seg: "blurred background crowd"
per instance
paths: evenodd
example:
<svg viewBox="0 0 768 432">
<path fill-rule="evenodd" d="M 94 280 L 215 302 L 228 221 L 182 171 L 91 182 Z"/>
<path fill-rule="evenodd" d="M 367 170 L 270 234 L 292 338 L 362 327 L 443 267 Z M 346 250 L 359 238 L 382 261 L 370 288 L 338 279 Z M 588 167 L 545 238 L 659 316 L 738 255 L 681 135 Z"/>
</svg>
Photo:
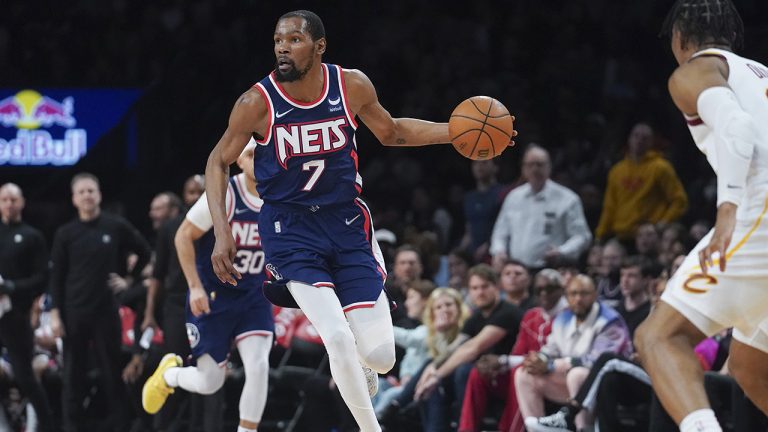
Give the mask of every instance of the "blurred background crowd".
<svg viewBox="0 0 768 432">
<path fill-rule="evenodd" d="M 203 173 L 206 157 L 226 126 L 227 116 L 237 96 L 268 73 L 274 65 L 271 37 L 277 17 L 290 10 L 307 7 L 323 17 L 329 46 L 324 61 L 362 70 L 372 79 L 383 105 L 394 115 L 444 121 L 461 100 L 481 93 L 502 101 L 516 117 L 517 145 L 493 161 L 469 162 L 448 146 L 412 149 L 384 149 L 364 127 L 358 133 L 364 191 L 390 271 L 387 286 L 401 306 L 392 313 L 402 351 L 395 372 L 384 378 L 375 406 L 387 430 L 523 430 L 522 418 L 556 412 L 564 399 L 577 399 L 580 387 L 600 390 L 582 398 L 579 425 L 601 424 L 600 430 L 665 430 L 669 422 L 640 373 L 593 381 L 589 371 L 606 365 L 605 352 L 634 365 L 630 339 L 680 260 L 713 225 L 716 191 L 713 173 L 692 144 L 683 119 L 668 97 L 665 81 L 675 65 L 666 40 L 656 36 L 671 1 L 615 2 L 605 0 L 501 1 L 438 4 L 422 0 L 407 2 L 280 2 L 204 0 L 42 2 L 35 0 L 4 2 L 0 22 L 0 86 L 11 88 L 126 87 L 143 91 L 126 120 L 104 137 L 74 168 L 0 166 L 0 183 L 18 183 L 25 198 L 23 220 L 42 231 L 42 244 L 50 250 L 58 228 L 77 215 L 71 199 L 70 179 L 84 170 L 97 176 L 104 210 L 129 220 L 139 238 L 104 286 L 119 307 L 123 336 L 120 358 L 108 360 L 122 378 L 118 389 L 104 384 L 104 361 L 84 365 L 81 430 L 107 430 L 105 410 L 113 400 L 125 401 L 118 423 L 132 430 L 231 430 L 237 419 L 237 399 L 244 375 L 236 357 L 231 360 L 228 383 L 220 393 L 205 397 L 180 397 L 156 420 L 141 414 L 137 390 L 158 359 L 182 333 L 183 278 L 158 259 L 171 229 L 204 188 Z M 351 420 L 329 377 L 324 351 L 310 325 L 294 310 L 276 310 L 277 336 L 264 430 L 350 430 Z M 726 425 L 734 430 L 765 430 L 765 421 L 739 393 L 724 367 L 729 335 L 720 335 L 700 350 L 702 365 L 713 372 L 709 388 Z M 34 367 L 55 418 L 61 415 L 63 354 L 49 323 L 50 297 L 46 294 L 29 301 L 36 342 Z M 606 314 L 607 325 L 595 317 L 595 336 L 619 326 L 630 346 L 593 346 L 593 340 L 570 354 L 557 345 L 555 316 L 563 311 Z M 765 62 L 768 57 L 768 4 L 760 0 L 735 0 L 746 26 L 744 55 Z M 7 360 L 0 364 L 6 430 L 33 429 L 37 422 Z M 584 358 L 579 384 L 543 395 L 538 368 L 570 355 Z M 127 157 L 124 128 L 136 126 L 137 158 Z M 156 304 L 147 304 L 147 289 L 159 291 Z M 7 224 L 13 205 L 3 204 L 3 222 Z M 436 369 L 451 379 L 429 382 Z M 633 391 L 619 392 L 632 379 Z M 149 327 L 148 343 L 138 343 Z"/>
</svg>

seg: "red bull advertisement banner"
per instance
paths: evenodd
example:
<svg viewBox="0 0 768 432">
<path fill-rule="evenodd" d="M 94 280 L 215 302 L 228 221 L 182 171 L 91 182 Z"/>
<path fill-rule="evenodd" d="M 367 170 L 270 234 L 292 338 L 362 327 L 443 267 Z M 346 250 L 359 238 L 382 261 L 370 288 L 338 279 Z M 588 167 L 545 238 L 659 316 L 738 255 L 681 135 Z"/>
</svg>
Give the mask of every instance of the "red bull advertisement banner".
<svg viewBox="0 0 768 432">
<path fill-rule="evenodd" d="M 94 89 L 24 89 L 18 90 L 0 89 L 0 165 L 27 166 L 63 166 L 72 165 L 79 161 L 98 140 L 102 136 L 123 121 L 129 109 L 139 96 L 138 90 Z"/>
</svg>

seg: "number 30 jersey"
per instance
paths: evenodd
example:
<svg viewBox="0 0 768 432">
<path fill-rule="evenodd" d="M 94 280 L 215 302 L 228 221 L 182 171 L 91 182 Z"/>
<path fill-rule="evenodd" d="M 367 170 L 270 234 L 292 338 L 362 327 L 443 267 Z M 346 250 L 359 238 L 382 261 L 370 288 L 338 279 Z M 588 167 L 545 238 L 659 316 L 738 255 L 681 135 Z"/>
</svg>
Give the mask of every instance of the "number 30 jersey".
<svg viewBox="0 0 768 432">
<path fill-rule="evenodd" d="M 265 255 L 262 248 L 258 225 L 258 221 L 261 208 L 263 202 L 260 198 L 248 192 L 246 185 L 247 179 L 244 174 L 239 174 L 230 178 L 227 190 L 226 201 L 227 214 L 237 250 L 234 260 L 234 267 L 241 273 L 242 277 L 236 286 L 220 282 L 212 269 L 211 256 L 215 243 L 212 220 L 207 202 L 207 197 L 204 193 L 187 214 L 186 219 L 206 233 L 196 242 L 196 267 L 203 286 L 209 292 L 223 288 L 244 290 L 261 289 L 265 278 Z"/>
<path fill-rule="evenodd" d="M 255 175 L 258 181 L 258 192 L 265 202 L 297 205 L 311 207 L 353 202 L 362 190 L 362 179 L 358 172 L 358 160 L 355 133 L 357 125 L 348 105 L 342 67 L 330 64 L 322 64 L 324 83 L 322 93 L 317 100 L 307 103 L 291 98 L 276 79 L 274 71 L 252 87 L 260 92 L 268 107 L 269 126 L 262 141 L 257 141 L 255 160 Z"/>
</svg>

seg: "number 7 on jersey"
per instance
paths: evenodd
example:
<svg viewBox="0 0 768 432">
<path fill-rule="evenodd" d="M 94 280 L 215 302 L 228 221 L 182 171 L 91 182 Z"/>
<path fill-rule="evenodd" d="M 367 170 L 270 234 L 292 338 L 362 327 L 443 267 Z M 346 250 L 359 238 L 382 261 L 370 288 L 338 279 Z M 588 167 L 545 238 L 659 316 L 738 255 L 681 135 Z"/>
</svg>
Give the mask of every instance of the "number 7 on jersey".
<svg viewBox="0 0 768 432">
<path fill-rule="evenodd" d="M 314 186 L 320 177 L 325 167 L 325 160 L 316 160 L 305 162 L 302 166 L 302 171 L 309 171 L 314 169 L 309 179 L 305 185 L 302 190 L 305 191 L 311 191 Z"/>
</svg>

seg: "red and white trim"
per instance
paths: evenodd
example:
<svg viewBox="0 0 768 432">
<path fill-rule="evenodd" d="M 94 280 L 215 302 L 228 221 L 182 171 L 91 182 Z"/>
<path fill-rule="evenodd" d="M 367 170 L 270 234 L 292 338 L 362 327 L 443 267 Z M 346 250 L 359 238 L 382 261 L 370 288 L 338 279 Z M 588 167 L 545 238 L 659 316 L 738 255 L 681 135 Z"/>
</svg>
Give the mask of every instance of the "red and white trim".
<svg viewBox="0 0 768 432">
<path fill-rule="evenodd" d="M 335 289 L 335 285 L 331 282 L 317 282 L 313 284 L 312 285 L 319 288 L 324 288 L 322 287 L 328 288 Z"/>
<path fill-rule="evenodd" d="M 274 108 L 270 97 L 268 93 L 264 87 L 261 83 L 257 83 L 252 87 L 260 93 L 266 102 L 267 107 L 268 111 L 268 122 L 265 135 L 263 140 L 255 140 L 257 144 L 262 145 L 267 145 L 271 138 L 272 132 L 272 128 L 274 124 Z"/>
<path fill-rule="evenodd" d="M 324 87 L 320 97 L 314 101 L 306 103 L 293 98 L 283 89 L 279 82 L 276 81 L 274 71 L 269 76 L 270 81 L 278 92 L 279 95 L 287 102 L 293 106 L 300 109 L 307 109 L 316 107 L 326 99 L 329 91 L 329 74 L 326 64 L 321 64 L 324 77 Z"/>
<path fill-rule="evenodd" d="M 348 104 L 348 100 L 345 82 L 344 75 L 344 70 L 340 66 L 336 65 L 340 91 L 342 100 L 342 104 L 345 112 L 354 130 L 356 130 L 358 126 L 354 116 L 349 109 Z"/>
<path fill-rule="evenodd" d="M 375 306 L 376 302 L 377 301 L 366 301 L 364 302 L 358 302 L 350 304 L 343 308 L 343 312 L 346 313 L 350 311 L 355 309 L 366 308 L 371 308 Z"/>
<path fill-rule="evenodd" d="M 236 205 L 235 201 L 234 192 L 230 182 L 228 182 L 226 194 L 225 198 L 225 202 L 227 202 L 227 216 L 227 220 L 231 222 L 235 213 L 235 209 Z M 228 203 L 227 198 L 229 198 Z"/>
<path fill-rule="evenodd" d="M 696 126 L 701 125 L 704 123 L 702 119 L 698 116 L 691 116 L 685 115 L 685 117 L 686 121 L 689 126 Z"/>
<path fill-rule="evenodd" d="M 244 202 L 250 209 L 256 212 L 260 212 L 261 207 L 263 202 L 260 198 L 253 196 L 247 189 L 245 182 L 245 174 L 240 174 L 235 177 L 235 181 L 238 191 Z"/>
<path fill-rule="evenodd" d="M 387 274 L 383 255 L 377 241 L 373 235 L 374 232 L 371 213 L 366 203 L 361 198 L 355 198 L 355 204 L 360 207 L 364 216 L 364 228 L 367 239 L 371 246 L 372 253 L 377 262 L 377 269 L 381 275 L 383 280 L 386 280 Z"/>
<path fill-rule="evenodd" d="M 246 332 L 240 334 L 235 337 L 235 343 L 237 343 L 246 338 L 252 336 L 260 336 L 267 337 L 272 335 L 272 331 L 262 330 L 255 330 Z"/>
</svg>

